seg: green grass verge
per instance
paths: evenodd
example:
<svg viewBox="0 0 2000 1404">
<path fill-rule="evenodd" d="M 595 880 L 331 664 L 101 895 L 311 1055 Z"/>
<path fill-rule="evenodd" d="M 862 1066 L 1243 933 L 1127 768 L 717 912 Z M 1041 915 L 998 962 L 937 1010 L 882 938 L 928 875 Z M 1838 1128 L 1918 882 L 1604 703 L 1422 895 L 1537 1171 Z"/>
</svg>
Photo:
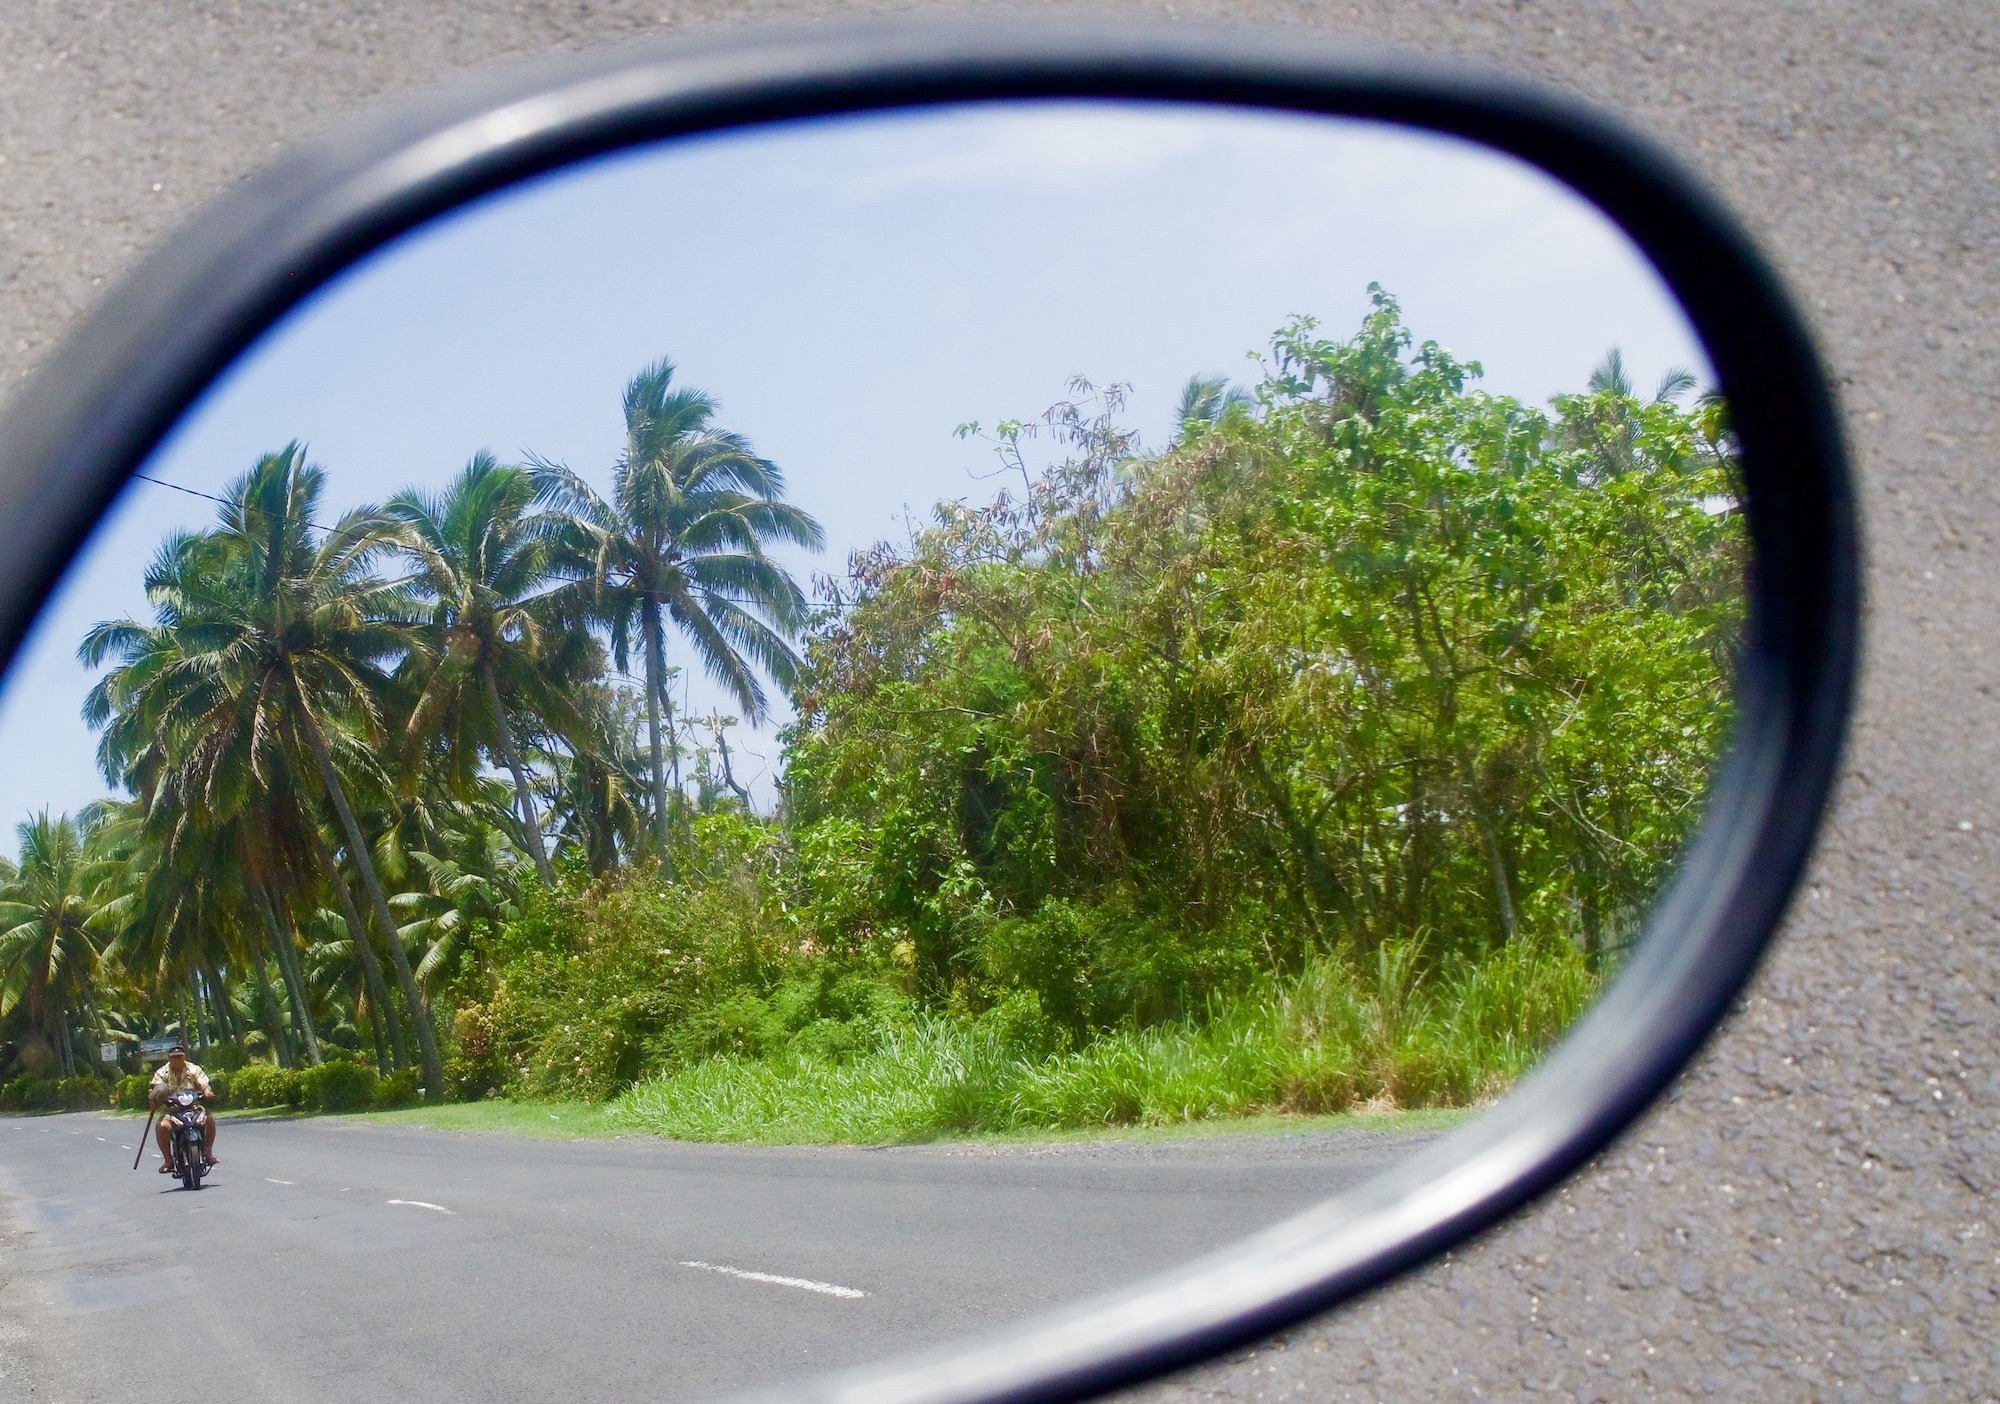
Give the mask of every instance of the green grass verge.
<svg viewBox="0 0 2000 1404">
<path fill-rule="evenodd" d="M 1324 1131 L 1412 1132 L 1450 1129 L 1477 1113 L 1477 1109 L 1432 1109 L 1411 1111 L 1352 1112 L 1324 1115 L 1263 1114 L 1192 1123 L 1148 1126 L 1110 1126 L 1085 1129 L 991 1132 L 939 1136 L 939 1143 L 1027 1144 L 1185 1140 L 1218 1137 L 1258 1137 Z M 613 1115 L 608 1104 L 577 1102 L 521 1102 L 493 1099 L 472 1103 L 349 1114 L 352 1119 L 451 1132 L 482 1132 L 550 1139 L 655 1138 L 654 1134 Z M 296 1117 L 311 1113 L 279 1113 Z"/>
<path fill-rule="evenodd" d="M 1331 1131 L 1389 1133 L 1447 1131 L 1480 1114 L 1485 1107 L 1402 1110 L 1358 1110 L 1325 1114 L 1259 1113 L 1201 1121 L 1138 1125 L 1114 1125 L 1060 1130 L 1038 1129 L 948 1134 L 920 1144 L 1023 1144 L 1027 1145 L 1189 1141 L 1205 1139 L 1269 1137 Z"/>
<path fill-rule="evenodd" d="M 1417 1129 L 1446 1126 L 1497 1096 L 1538 1060 L 1589 1002 L 1597 983 L 1568 943 L 1535 948 L 1524 941 L 1489 959 L 1420 979 L 1409 947 L 1383 946 L 1368 971 L 1337 960 L 1317 961 L 1288 982 L 1270 984 L 1205 1020 L 1106 1033 L 1077 1050 L 1050 1057 L 1025 1056 L 989 1023 L 927 1017 L 883 1031 L 868 1051 L 837 1059 L 789 1045 L 761 1058 L 716 1058 L 635 1085 L 607 1103 L 496 1101 L 349 1114 L 386 1124 L 552 1137 L 647 1135 L 681 1140 L 759 1144 L 889 1144 L 981 1137 L 1021 1140 L 1090 1139 L 1108 1136 L 1278 1132 L 1323 1126 Z M 1379 1107 L 1401 1109 L 1394 1118 L 1368 1114 Z"/>
<path fill-rule="evenodd" d="M 1076 1051 L 1045 1059 L 1021 1057 L 983 1025 L 933 1018 L 888 1031 L 870 1052 L 840 1062 L 784 1050 L 761 1059 L 717 1058 L 638 1084 L 611 1102 L 606 1115 L 617 1125 L 678 1139 L 760 1143 L 882 1143 L 924 1141 L 965 1133 L 1099 1132 L 1118 1126 L 1178 1127 L 1278 1113 L 1333 1114 L 1375 1104 L 1411 1109 L 1466 1108 L 1492 1100 L 1535 1063 L 1590 1001 L 1596 983 L 1569 945 L 1534 948 L 1520 947 L 1429 981 L 1418 978 L 1408 950 L 1384 946 L 1366 974 L 1336 960 L 1317 961 L 1293 980 L 1265 988 L 1206 1020 L 1104 1034 Z"/>
<path fill-rule="evenodd" d="M 604 1105 L 582 1102 L 525 1102 L 492 1099 L 474 1102 L 357 1113 L 354 1119 L 389 1125 L 413 1126 L 445 1131 L 498 1132 L 516 1136 L 559 1139 L 604 1138 L 631 1134 L 629 1129 L 612 1122 Z"/>
</svg>

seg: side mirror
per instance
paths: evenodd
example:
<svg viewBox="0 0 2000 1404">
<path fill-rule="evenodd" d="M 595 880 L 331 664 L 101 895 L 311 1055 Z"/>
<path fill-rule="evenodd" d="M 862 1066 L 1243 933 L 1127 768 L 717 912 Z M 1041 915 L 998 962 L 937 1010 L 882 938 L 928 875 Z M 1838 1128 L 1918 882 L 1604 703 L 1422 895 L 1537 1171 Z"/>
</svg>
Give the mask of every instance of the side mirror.
<svg viewBox="0 0 2000 1404">
<path fill-rule="evenodd" d="M 1185 414 L 1169 414 L 1162 388 L 1150 450 L 1120 437 L 1111 420 L 1078 408 L 1096 387 L 1073 392 L 1041 432 L 1071 435 L 1077 455 L 1041 466 L 1025 420 L 982 431 L 971 416 L 1011 406 L 975 403 L 959 417 L 969 439 L 996 438 L 1004 471 L 1020 473 L 1019 493 L 977 521 L 950 514 L 937 548 L 944 563 L 921 590 L 896 599 L 919 623 L 969 609 L 955 573 L 967 566 L 1035 567 L 1061 555 L 1085 584 L 1113 573 L 1110 559 L 1121 548 L 1134 560 L 1180 528 L 1160 516 L 1117 520 L 1145 487 L 1183 469 L 1190 484 L 1173 510 L 1208 520 L 1256 514 L 1218 487 L 1209 497 L 1200 474 L 1292 454 L 1346 516 L 1323 531 L 1325 558 L 1261 556 L 1239 594 L 1217 608 L 1236 609 L 1256 585 L 1282 578 L 1271 562 L 1295 559 L 1299 580 L 1345 582 L 1410 559 L 1483 563 L 1461 585 L 1468 601 L 1512 601 L 1453 616 L 1477 659 L 1440 666 L 1427 654 L 1442 625 L 1383 626 L 1429 689 L 1382 685 L 1385 715 L 1428 728 L 1433 788 L 1368 790 L 1366 813 L 1341 809 L 1367 776 L 1415 773 L 1402 752 L 1329 779 L 1331 762 L 1311 748 L 1332 733 L 1327 692 L 1306 693 L 1285 716 L 1300 757 L 1275 778 L 1242 727 L 1222 739 L 1189 727 L 1190 751 L 1241 751 L 1237 780 L 1249 795 L 1211 826 L 1223 845 L 1248 827 L 1266 823 L 1273 838 L 1267 873 L 1249 846 L 1216 863 L 1266 882 L 1231 888 L 1233 930 L 1262 933 L 1272 968 L 1256 978 L 1294 972 L 1308 958 L 1370 959 L 1459 919 L 1480 934 L 1439 940 L 1427 955 L 1437 972 L 1475 964 L 1531 928 L 1566 939 L 1572 921 L 1595 1000 L 1544 1056 L 1539 1044 L 1506 1073 L 1540 1060 L 1516 1084 L 1472 1087 L 1453 1094 L 1458 1104 L 1495 1102 L 1414 1154 L 1303 1211 L 1178 1267 L 1062 1308 L 1059 1312 L 800 1387 L 811 1398 L 946 1404 L 946 1402 L 1083 1399 L 1223 1352 L 1323 1311 L 1465 1241 L 1557 1185 L 1618 1136 L 1670 1084 L 1742 990 L 1792 898 L 1836 773 L 1858 660 L 1856 506 L 1826 379 L 1787 294 L 1735 222 L 1665 154 L 1582 106 L 1488 74 L 1359 56 L 1295 37 L 1182 28 L 1069 28 L 1050 24 L 825 30 L 705 48 L 639 48 L 592 56 L 506 76 L 351 125 L 220 198 L 124 282 L 12 398 L 0 420 L 0 649 L 11 658 L 119 492 L 230 392 L 231 377 L 340 289 L 394 276 L 401 255 L 518 200 L 551 201 L 586 190 L 600 224 L 564 224 L 562 240 L 535 246 L 547 269 L 602 256 L 586 236 L 620 217 L 607 183 L 654 157 L 703 161 L 709 184 L 691 214 L 660 193 L 645 218 L 713 216 L 710 241 L 740 246 L 744 263 L 689 268 L 680 290 L 724 304 L 803 258 L 827 256 L 826 276 L 868 291 L 849 305 L 854 338 L 788 342 L 786 326 L 769 327 L 765 381 L 802 400 L 815 365 L 862 354 L 903 334 L 886 313 L 864 336 L 859 318 L 891 302 L 898 270 L 914 281 L 921 248 L 897 245 L 892 259 L 864 240 L 817 242 L 803 197 L 789 253 L 758 242 L 768 230 L 724 207 L 720 192 L 760 142 L 759 170 L 790 172 L 804 189 L 825 170 L 829 139 L 900 126 L 922 138 L 900 149 L 904 164 L 875 178 L 933 181 L 943 172 L 971 192 L 1023 148 L 1005 146 L 995 122 L 1020 113 L 1040 124 L 1028 160 L 1077 159 L 1074 189 L 1228 126 L 1228 157 L 1206 168 L 1211 174 L 1254 167 L 1257 150 L 1282 151 L 1263 186 L 1285 212 L 1323 191 L 1330 209 L 1356 191 L 1419 191 L 1427 171 L 1491 169 L 1495 181 L 1436 188 L 1428 206 L 1438 219 L 1479 224 L 1502 200 L 1537 191 L 1562 218 L 1544 227 L 1525 215 L 1507 228 L 1547 263 L 1552 229 L 1602 228 L 1602 247 L 1625 248 L 1712 373 L 1708 439 L 1678 389 L 1634 390 L 1617 363 L 1570 390 L 1602 398 L 1549 411 L 1534 402 L 1562 386 L 1480 399 L 1467 367 L 1480 346 L 1436 348 L 1396 324 L 1392 289 L 1363 305 L 1368 274 L 1358 271 L 1347 294 L 1383 339 L 1346 341 L 1347 328 L 1289 322 L 1253 394 L 1231 400 L 1226 387 L 1198 376 L 1214 365 L 1190 365 Z M 748 525 L 716 527 L 757 564 L 719 568 L 696 582 L 718 621 L 697 625 L 738 644 L 766 672 L 738 677 L 723 652 L 699 657 L 745 712 L 800 679 L 835 677 L 842 662 L 835 626 L 795 652 L 783 628 L 808 630 L 807 601 L 758 575 L 764 541 L 818 539 L 811 517 L 781 515 L 762 433 L 754 444 L 724 436 L 702 439 L 715 481 Z M 939 831 L 958 834 L 969 881 L 992 899 L 924 949 L 922 934 L 890 933 L 869 966 L 906 981 L 912 1000 L 949 1009 L 968 943 L 1029 915 L 1033 900 L 1093 900 L 1139 881 L 1132 874 L 1186 869 L 1178 848 L 1149 868 L 1135 860 L 1111 877 L 1079 860 L 1062 880 L 1035 887 L 998 871 L 1041 840 L 991 825 L 974 843 L 964 819 L 1013 763 L 1025 774 L 1044 758 L 987 751 L 953 778 L 951 795 L 970 796 Z M 1597 525 L 1563 537 L 1552 523 L 1602 522 L 1616 494 L 1683 475 L 1671 504 L 1681 516 L 1656 538 L 1679 549 L 1690 540 L 1710 555 L 1648 577 L 1652 584 L 1581 618 L 1562 614 L 1578 585 L 1554 568 L 1565 563 L 1585 572 Z M 1374 859 L 1282 849 L 1302 823 L 1289 811 L 1295 801 L 1344 833 L 1375 823 L 1398 844 L 1437 843 L 1399 869 L 1429 875 L 1459 862 L 1460 907 L 1414 905 L 1401 927 L 1368 914 L 1388 909 L 1387 887 L 1369 889 Z M 1263 669 L 1215 675 L 1190 705 L 1222 716 L 1233 698 L 1273 696 L 1315 668 L 1339 688 L 1376 666 L 1339 626 L 1288 615 Z M 1365 482 L 1357 443 L 1379 429 L 1382 385 L 1431 376 L 1436 401 L 1394 401 L 1396 414 L 1420 419 L 1425 405 L 1448 403 L 1461 420 L 1446 429 L 1413 428 L 1395 447 L 1435 478 L 1380 489 L 1381 476 Z M 577 613 L 563 618 L 621 660 L 646 653 L 640 632 L 659 628 L 656 600 L 613 618 L 604 596 L 644 575 L 639 564 L 593 575 L 579 566 L 567 579 L 579 587 Z M 555 877 L 562 855 L 542 825 L 504 724 L 465 742 L 468 784 L 506 771 L 519 783 L 521 860 Z M 1454 309 L 1488 308 L 1467 323 L 1535 342 L 1540 324 L 1510 317 L 1491 260 L 1455 284 L 1441 272 L 1427 295 L 1438 316 Z M 1641 689 L 1641 672 L 1615 673 L 1620 650 L 1675 640 L 1685 689 L 1607 701 L 1597 713 L 1581 700 L 1592 676 Z M 984 244 L 959 269 L 968 285 L 999 276 L 1004 254 L 1024 286 L 1079 267 L 1060 240 Z M 642 429 L 693 404 L 670 372 L 631 381 L 620 472 L 643 458 Z M 1316 309 L 1285 300 L 1320 296 L 1317 283 L 1256 301 L 1247 275 L 1190 267 L 1189 283 L 1239 292 L 1259 336 Z M 243 920 L 282 942 L 284 863 L 246 839 L 246 864 L 264 885 Z M 649 852 L 657 860 L 678 841 L 670 831 L 689 788 L 663 798 L 625 836 L 601 840 L 610 854 Z M 828 450 L 824 520 L 847 498 L 862 495 L 879 442 Z M 553 456 L 531 462 L 542 501 L 585 521 L 601 502 Z M 1564 773 L 1566 789 L 1513 784 L 1594 724 L 1622 748 L 1595 751 Z M 767 815 L 778 803 L 775 788 L 755 797 L 721 748 L 705 772 L 714 805 Z M 1080 1031 L 1064 1038 L 1141 1028 L 1154 1015 L 1137 1001 L 1108 1013 L 1050 1014 L 1056 995 L 1037 993 L 1037 1010 Z M 341 745 L 359 745 L 363 727 L 328 743 L 301 714 L 299 773 L 286 783 L 311 791 Z M 1559 662 L 1530 665 L 1537 629 L 1571 628 L 1576 642 L 1560 668 L 1576 684 L 1570 713 L 1550 704 Z M 1332 225 L 1292 225 L 1273 217 L 1261 229 L 1312 267 L 1348 246 L 1315 241 Z M 1327 611 L 1415 609 L 1422 582 L 1414 572 Z M 1319 501 L 1287 479 L 1260 508 L 1246 537 Z M 1440 519 L 1464 509 L 1433 536 L 1377 532 L 1356 523 L 1400 521 L 1425 503 Z M 368 847 L 369 839 L 341 799 L 322 816 L 332 846 Z M 1689 624 L 1694 594 L 1728 575 L 1726 623 Z M 1129 231 L 1130 248 L 1169 245 L 1179 226 L 1151 208 Z M 1099 798 L 1052 780 L 1035 792 L 1053 811 L 1089 811 Z M 656 745 L 631 746 L 636 789 L 665 786 Z M 940 319 L 921 324 L 945 336 L 952 327 L 941 280 L 912 300 Z M 1018 956 L 1007 977 L 1025 989 L 1061 953 Z M 1025 670 L 1054 635 L 1027 637 L 993 672 Z M 799 682 L 792 699 L 808 735 L 828 703 Z M 893 569 L 914 572 L 922 543 L 874 561 L 871 582 Z M 594 327 L 516 326 L 524 339 L 582 340 Z M 1102 295 L 1123 271 L 1090 263 L 1077 287 Z M 1635 826 L 1614 832 L 1593 805 L 1639 805 Z M 1465 717 L 1488 707 L 1497 740 L 1482 754 Z M 1132 289 L 1133 304 L 1171 305 L 1176 291 L 1158 283 Z M 1111 524 L 1104 539 L 1063 536 L 1049 522 Z M 352 365 L 393 357 L 389 341 L 365 342 Z M 1600 899 L 1618 914 L 1617 941 L 1599 938 Z M 554 713 L 537 714 L 551 736 L 548 756 L 567 756 Z M 1070 983 L 1081 990 L 1113 977 L 1079 964 Z M 1654 822 L 1673 785 L 1685 800 L 1671 821 Z M 1606 348 L 1565 345 L 1581 372 Z M 1231 186 L 1223 203 L 1255 206 L 1254 186 Z M 1653 708 L 1652 731 L 1624 730 L 1632 712 Z M 496 300 L 536 277 L 534 258 L 517 281 L 492 288 Z M 1546 334 L 1599 325 L 1580 310 Z M 857 597 L 836 592 L 820 602 L 827 619 Z M 597 860 L 582 829 L 571 839 L 584 867 Z M 1350 164 L 1311 165 L 1316 141 Z M 643 684 L 652 704 L 677 705 L 657 680 Z M 1466 273 L 1460 253 L 1437 253 L 1437 268 Z M 1121 148 L 1104 134 L 1158 127 Z M 374 920 L 367 890 L 345 920 Z M 435 1048 L 422 1049 L 426 1080 L 439 1082 Z M 1602 839 L 1604 868 L 1587 868 L 1585 849 Z M 1050 708 L 1082 706 L 1052 689 L 1041 699 Z M 1126 817 L 1103 827 L 1135 847 Z M 991 323 L 964 326 L 966 338 L 998 336 Z M 1078 229 L 1107 212 L 1079 203 Z M 1199 594 L 1195 553 L 1178 562 Z M 1133 898 L 1152 920 L 1167 899 Z M 1716 756 L 1699 751 L 1712 733 L 1727 745 Z M 1088 465 L 1088 480 L 1061 476 L 1067 465 Z M 642 390 L 659 403 L 633 419 Z M 226 515 L 249 499 L 217 495 Z M 302 519 L 313 533 L 347 529 Z M 819 934 L 793 948 L 825 949 Z M 1188 206 L 1200 205 L 1201 188 L 1187 190 Z"/>
</svg>

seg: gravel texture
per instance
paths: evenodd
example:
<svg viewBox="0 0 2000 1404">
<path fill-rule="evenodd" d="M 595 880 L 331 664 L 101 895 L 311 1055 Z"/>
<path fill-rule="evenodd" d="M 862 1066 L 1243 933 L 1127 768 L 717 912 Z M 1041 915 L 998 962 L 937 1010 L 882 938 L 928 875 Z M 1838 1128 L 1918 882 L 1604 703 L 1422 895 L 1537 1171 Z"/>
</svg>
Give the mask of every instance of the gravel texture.
<svg viewBox="0 0 2000 1404">
<path fill-rule="evenodd" d="M 1160 1398 L 1970 1400 L 2000 1397 L 1994 1190 L 2000 1186 L 2000 1013 L 1996 1008 L 1996 663 L 1984 647 L 2000 609 L 2000 478 L 1993 473 L 2000 332 L 2000 7 L 1887 0 L 1741 6 L 1685 0 L 1370 0 L 1362 4 L 1188 2 L 1125 10 L 1305 27 L 1426 52 L 1469 54 L 1584 95 L 1652 131 L 1707 175 L 1760 232 L 1815 319 L 1836 372 L 1864 484 L 1871 606 L 1869 674 L 1840 801 L 1809 892 L 1745 1007 L 1668 1103 L 1568 1190 L 1473 1247 L 1344 1313 L 1148 1392 Z M 944 8 L 715 0 L 446 2 L 7 0 L 0 13 L 0 383 L 12 383 L 113 276 L 200 200 L 359 103 L 482 63 L 670 27 L 690 33 L 767 20 Z"/>
</svg>

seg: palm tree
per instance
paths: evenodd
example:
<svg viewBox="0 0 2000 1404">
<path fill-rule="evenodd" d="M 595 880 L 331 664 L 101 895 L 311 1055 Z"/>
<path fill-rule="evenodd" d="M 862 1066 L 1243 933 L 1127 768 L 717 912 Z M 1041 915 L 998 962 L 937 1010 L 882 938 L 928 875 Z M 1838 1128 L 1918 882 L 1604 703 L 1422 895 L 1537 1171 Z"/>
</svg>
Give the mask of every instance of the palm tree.
<svg viewBox="0 0 2000 1404">
<path fill-rule="evenodd" d="M 583 631 L 564 629 L 546 590 L 556 517 L 531 511 L 537 489 L 524 468 L 498 465 L 490 453 L 475 456 L 440 497 L 405 491 L 387 502 L 384 513 L 404 527 L 397 544 L 417 568 L 412 584 L 429 604 L 425 675 L 407 725 L 413 741 L 440 737 L 447 761 L 461 792 L 472 781 L 480 751 L 503 763 L 512 776 L 524 843 L 545 885 L 556 881 L 543 842 L 541 822 L 509 713 L 524 706 L 559 729 L 574 733 L 577 722 L 564 682 L 594 670 L 597 651 Z"/>
<path fill-rule="evenodd" d="M 416 915 L 402 932 L 405 942 L 425 952 L 417 967 L 418 979 L 428 985 L 448 975 L 474 937 L 483 930 L 489 937 L 520 916 L 513 870 L 520 857 L 501 830 L 484 821 L 476 810 L 468 809 L 461 814 L 456 828 L 439 847 L 445 851 L 416 850 L 410 857 L 423 876 L 424 889 L 403 892 L 394 901 Z"/>
<path fill-rule="evenodd" d="M 578 698 L 588 725 L 558 770 L 552 804 L 552 821 L 567 841 L 578 845 L 592 874 L 602 876 L 616 866 L 620 852 L 630 853 L 640 846 L 646 829 L 645 798 L 649 787 L 640 735 L 643 705 L 631 689 L 600 683 L 585 687 Z"/>
<path fill-rule="evenodd" d="M 97 911 L 92 899 L 84 836 L 69 815 L 53 817 L 45 810 L 16 827 L 20 846 L 20 863 L 0 886 L 0 1016 L 21 1007 L 54 1046 L 62 1076 L 75 1075 L 73 1016 L 89 1008 L 99 945 L 91 927 Z"/>
<path fill-rule="evenodd" d="M 228 488 L 215 530 L 170 539 L 147 577 L 156 625 L 119 621 L 93 627 L 78 653 L 89 666 L 116 652 L 123 660 L 91 691 L 85 718 L 105 728 L 99 756 L 108 776 L 122 780 L 150 803 L 169 771 L 181 796 L 165 823 L 239 819 L 244 892 L 301 1001 L 306 998 L 283 896 L 287 876 L 315 869 L 282 839 L 301 826 L 285 822 L 294 771 L 316 771 L 389 952 L 416 1031 L 426 1086 L 440 1096 L 445 1084 L 434 1036 L 342 773 L 386 789 L 378 760 L 389 666 L 418 647 L 412 598 L 402 583 L 380 578 L 372 566 L 398 539 L 402 526 L 372 507 L 350 511 L 329 529 L 317 526 L 325 476 L 296 442 L 266 457 Z"/>
<path fill-rule="evenodd" d="M 1588 377 L 1587 388 L 1590 393 L 1608 393 L 1627 398 L 1636 398 L 1636 392 L 1620 348 L 1615 346 L 1609 348 L 1604 358 Z M 1665 371 L 1652 399 L 1652 404 L 1670 403 L 1697 386 L 1697 377 L 1686 367 L 1674 366 Z"/>
<path fill-rule="evenodd" d="M 675 367 L 664 358 L 641 371 L 626 387 L 623 403 L 627 442 L 613 472 L 613 494 L 607 502 L 567 467 L 531 456 L 540 499 L 569 518 L 557 565 L 567 573 L 593 616 L 609 629 L 615 663 L 625 670 L 635 628 L 645 657 L 645 686 L 656 840 L 665 855 L 670 828 L 662 731 L 673 715 L 667 684 L 665 622 L 672 619 L 707 672 L 729 692 L 750 722 L 760 722 L 769 710 L 757 666 L 784 687 L 792 683 L 799 661 L 788 642 L 806 613 L 803 593 L 789 574 L 765 554 L 765 543 L 782 540 L 817 550 L 824 537 L 815 519 L 782 500 L 784 475 L 737 434 L 713 427 L 716 404 L 700 390 L 671 388 Z"/>
<path fill-rule="evenodd" d="M 1190 377 L 1181 390 L 1174 421 L 1177 427 L 1171 443 L 1177 446 L 1188 437 L 1191 429 L 1210 427 L 1218 424 L 1232 412 L 1249 412 L 1255 401 L 1245 387 L 1231 385 L 1225 376 L 1203 376 L 1198 374 Z"/>
</svg>

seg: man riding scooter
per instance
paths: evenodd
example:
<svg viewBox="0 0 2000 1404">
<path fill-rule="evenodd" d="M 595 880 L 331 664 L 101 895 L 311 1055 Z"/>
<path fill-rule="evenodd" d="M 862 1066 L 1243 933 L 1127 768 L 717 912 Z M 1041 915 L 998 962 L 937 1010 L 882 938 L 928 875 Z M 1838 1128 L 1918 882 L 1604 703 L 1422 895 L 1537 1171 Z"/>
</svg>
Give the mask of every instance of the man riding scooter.
<svg viewBox="0 0 2000 1404">
<path fill-rule="evenodd" d="M 203 1101 L 212 1100 L 213 1095 L 209 1081 L 200 1067 L 190 1062 L 184 1045 L 176 1044 L 169 1052 L 167 1061 L 158 1068 L 151 1079 L 148 1096 L 151 1105 L 157 1108 L 175 1093 L 184 1090 L 195 1092 Z M 159 1120 L 156 1139 L 163 1158 L 159 1173 L 172 1174 L 174 1169 L 171 1145 L 170 1117 L 163 1116 Z M 216 1135 L 216 1118 L 211 1114 L 205 1118 L 204 1157 L 210 1166 L 215 1165 L 214 1146 Z"/>
</svg>

